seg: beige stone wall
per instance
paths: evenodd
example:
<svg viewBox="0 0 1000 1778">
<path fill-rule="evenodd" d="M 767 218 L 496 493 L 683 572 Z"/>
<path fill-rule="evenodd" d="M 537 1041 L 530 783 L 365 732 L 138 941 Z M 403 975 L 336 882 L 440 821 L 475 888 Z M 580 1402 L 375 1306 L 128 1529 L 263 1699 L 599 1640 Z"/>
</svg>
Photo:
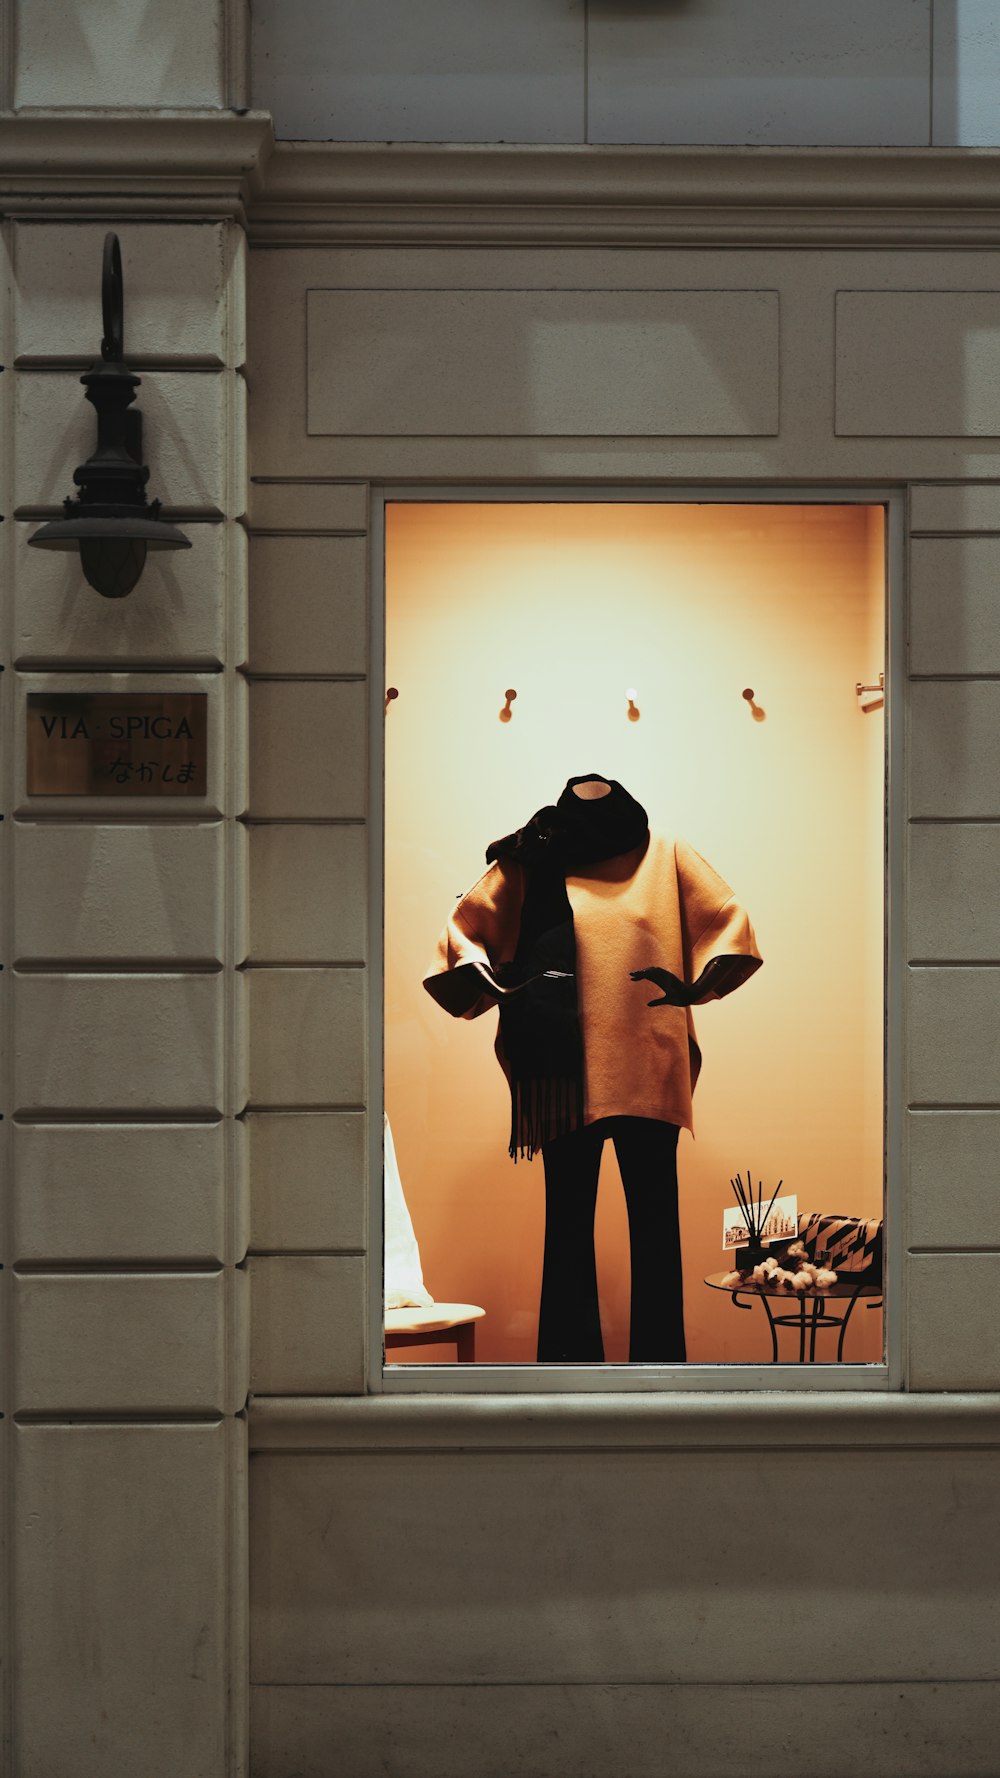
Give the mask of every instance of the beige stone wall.
<svg viewBox="0 0 1000 1778">
<path fill-rule="evenodd" d="M 713 1449 L 707 1424 L 679 1431 L 660 1407 L 660 1428 L 598 1430 L 606 1403 L 566 1425 L 554 1412 L 528 1432 L 513 1416 L 484 1433 L 435 1413 L 379 1434 L 359 1414 L 326 1429 L 326 1453 L 261 1452 L 252 1460 L 253 1770 L 263 1778 L 323 1778 L 340 1770 L 405 1778 L 516 1771 L 537 1778 L 660 1778 L 763 1778 L 775 1761 L 832 1778 L 860 1769 L 887 1778 L 995 1772 L 995 1450 L 891 1448 L 874 1424 L 840 1428 L 829 1410 L 793 1430 L 729 1414 L 726 1449 Z"/>
<path fill-rule="evenodd" d="M 245 243 L 238 180 L 221 143 L 212 171 L 196 169 L 198 124 L 240 127 L 227 107 L 243 103 L 242 5 L 16 5 L 0 7 L 4 88 L 0 101 L 2 512 L 3 899 L 3 1216 L 5 1565 L 3 1770 L 21 1777 L 107 1778 L 109 1772 L 213 1778 L 245 1770 L 246 1407 L 249 1353 L 248 1226 L 245 1131 L 236 1118 L 246 1100 L 241 965 L 246 955 L 245 734 L 246 587 Z M 97 435 L 78 377 L 100 353 L 102 241 L 108 226 L 119 232 L 124 266 L 126 355 L 139 374 L 150 492 L 192 540 L 190 553 L 154 555 L 126 600 L 103 600 L 84 583 L 76 557 L 27 548 L 38 522 L 56 515 Z M 205 691 L 209 701 L 209 782 L 203 799 L 32 797 L 25 786 L 25 697 L 35 689 Z"/>
<path fill-rule="evenodd" d="M 366 1213 L 367 779 L 368 568 L 366 487 L 349 484 L 318 487 L 260 481 L 253 483 L 251 511 L 249 688 L 251 736 L 251 787 L 247 827 L 251 908 L 247 981 L 251 1044 L 247 1128 L 251 1186 L 251 1243 L 255 1304 L 251 1387 L 256 1392 L 357 1392 L 365 1389 Z"/>
<path fill-rule="evenodd" d="M 3 37 L 0 511 L 3 515 L 3 1123 L 3 1438 L 8 1566 L 5 1750 L 15 1778 L 209 1778 L 246 1771 L 246 1590 L 253 1583 L 254 1770 L 259 1777 L 449 1773 L 771 1772 L 775 1756 L 827 1778 L 859 1765 L 890 1778 L 984 1778 L 995 1771 L 997 1366 L 990 1308 L 1000 1252 L 991 1170 L 998 1116 L 995 895 L 996 469 L 993 166 L 980 159 L 956 194 L 953 170 L 927 162 L 927 218 L 916 220 L 908 162 L 850 218 L 851 169 L 756 162 L 760 203 L 716 162 L 492 161 L 481 175 L 452 161 L 452 194 L 428 216 L 436 160 L 268 161 L 267 120 L 244 118 L 244 7 L 20 4 L 0 10 Z M 394 1400 L 370 1395 L 366 1116 L 380 1110 L 369 1081 L 368 830 L 378 786 L 368 762 L 370 484 L 393 480 L 909 486 L 905 780 L 905 1064 L 891 1088 L 908 1124 L 896 1245 L 902 1391 L 789 1401 L 717 1391 L 680 1398 Z M 152 489 L 193 538 L 189 556 L 154 559 L 128 601 L 102 602 L 69 559 L 27 550 L 31 527 L 55 513 L 94 434 L 77 380 L 99 340 L 99 248 L 109 223 L 123 239 L 128 353 L 140 371 Z M 27 690 L 138 687 L 207 690 L 212 764 L 205 799 L 171 805 L 28 797 L 22 744 Z M 652 390 L 633 380 L 644 327 L 673 364 Z M 254 1474 L 247 1564 L 245 1400 L 252 1375 Z M 761 1553 L 732 1531 L 734 1498 L 757 1517 Z M 376 402 L 378 365 L 391 347 L 400 400 Z M 380 291 L 380 337 L 366 336 L 367 291 Z M 252 338 L 243 374 L 246 276 Z"/>
<path fill-rule="evenodd" d="M 1000 1112 L 993 834 L 1000 811 L 992 758 L 998 639 L 993 572 L 1000 526 L 990 390 L 1000 363 L 1000 323 L 981 295 L 998 273 L 996 252 L 481 246 L 299 244 L 251 252 L 252 624 L 278 653 L 251 652 L 251 694 L 251 959 L 276 966 L 250 980 L 254 1374 L 251 1559 L 254 1770 L 263 1778 L 332 1772 L 340 1747 L 353 1773 L 694 1774 L 770 1771 L 774 1753 L 829 1778 L 859 1766 L 890 1778 L 957 1778 L 993 1770 L 996 1443 L 987 1429 L 1000 1379 L 990 1308 L 1000 1269 L 992 1154 Z M 767 1395 L 622 1402 L 365 1400 L 361 1112 L 365 882 L 343 863 L 380 791 L 365 769 L 364 484 L 641 486 L 907 488 L 906 586 L 893 589 L 905 629 L 890 695 L 902 736 L 891 791 L 906 820 L 892 903 L 898 1001 L 889 1089 L 903 1155 L 891 1239 L 898 1394 L 789 1401 L 778 1419 Z M 282 618 L 292 632 L 308 612 L 309 645 L 296 652 Z M 334 614 L 345 619 L 339 652 L 327 639 Z M 307 744 L 316 731 L 331 736 L 322 759 Z"/>
<path fill-rule="evenodd" d="M 14 1669 L 14 1772 L 103 1773 L 134 1755 L 137 1770 L 176 1771 L 178 1719 L 193 1772 L 216 1774 L 239 1748 L 239 1716 L 230 1721 L 225 1698 L 242 1665 L 228 1605 L 234 1571 L 241 1574 L 248 1327 L 247 1233 L 242 1018 L 236 967 L 245 957 L 244 741 L 241 666 L 245 658 L 243 233 L 234 223 L 122 225 L 128 351 L 139 367 L 151 490 L 192 536 L 190 556 L 155 555 L 128 601 L 103 600 L 83 583 L 76 557 L 26 548 L 39 518 L 53 516 L 95 434 L 77 379 L 100 345 L 101 223 L 9 221 L 6 548 L 6 845 L 8 1228 Z M 37 689 L 207 691 L 210 772 L 205 799 L 34 798 L 25 790 L 24 697 Z"/>
</svg>

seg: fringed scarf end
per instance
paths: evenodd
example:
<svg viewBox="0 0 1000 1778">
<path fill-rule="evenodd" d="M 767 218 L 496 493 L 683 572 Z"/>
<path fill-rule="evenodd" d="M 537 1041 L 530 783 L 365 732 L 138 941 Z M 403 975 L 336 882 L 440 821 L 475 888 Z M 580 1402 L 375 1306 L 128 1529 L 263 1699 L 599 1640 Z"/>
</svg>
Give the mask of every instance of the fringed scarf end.
<svg viewBox="0 0 1000 1778">
<path fill-rule="evenodd" d="M 521 1082 L 511 1080 L 512 1113 L 509 1154 L 514 1163 L 520 1158 L 531 1160 L 544 1143 L 571 1133 L 583 1127 L 583 1095 L 581 1082 L 570 1079 L 532 1079 Z"/>
</svg>

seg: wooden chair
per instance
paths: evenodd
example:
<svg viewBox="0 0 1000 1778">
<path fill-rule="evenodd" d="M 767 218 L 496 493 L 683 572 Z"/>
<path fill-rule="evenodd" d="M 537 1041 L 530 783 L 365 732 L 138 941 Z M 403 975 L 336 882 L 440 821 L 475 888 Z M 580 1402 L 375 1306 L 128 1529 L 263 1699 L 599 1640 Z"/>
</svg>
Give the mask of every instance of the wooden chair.
<svg viewBox="0 0 1000 1778">
<path fill-rule="evenodd" d="M 457 1363 L 471 1363 L 475 1361 L 475 1323 L 486 1315 L 483 1307 L 467 1304 L 438 1302 L 424 1307 L 410 1307 L 385 1310 L 385 1347 L 387 1356 L 393 1350 L 421 1345 L 453 1342 L 456 1346 Z"/>
</svg>

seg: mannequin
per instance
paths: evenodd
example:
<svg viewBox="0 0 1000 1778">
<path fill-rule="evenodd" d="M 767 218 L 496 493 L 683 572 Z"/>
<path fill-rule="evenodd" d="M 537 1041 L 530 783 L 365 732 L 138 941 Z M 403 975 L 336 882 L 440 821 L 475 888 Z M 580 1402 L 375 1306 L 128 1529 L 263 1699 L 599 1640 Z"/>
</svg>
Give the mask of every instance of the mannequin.
<svg viewBox="0 0 1000 1778">
<path fill-rule="evenodd" d="M 488 870 L 459 902 L 439 942 L 437 958 L 423 985 L 452 1016 L 471 1018 L 498 1004 L 501 1019 L 495 1048 L 512 1093 L 511 1156 L 542 1152 L 547 1214 L 537 1357 L 544 1362 L 599 1362 L 603 1359 L 594 1252 L 594 1212 L 603 1143 L 614 1141 L 628 1206 L 632 1268 L 630 1359 L 645 1362 L 685 1361 L 676 1165 L 679 1129 L 693 1129 L 691 1098 L 702 1063 L 690 1008 L 733 991 L 761 966 L 750 921 L 721 877 L 685 842 L 650 834 L 644 809 L 615 781 L 589 773 L 570 780 L 559 799 L 487 849 Z M 635 994 L 647 982 L 661 991 L 643 1004 Z"/>
</svg>

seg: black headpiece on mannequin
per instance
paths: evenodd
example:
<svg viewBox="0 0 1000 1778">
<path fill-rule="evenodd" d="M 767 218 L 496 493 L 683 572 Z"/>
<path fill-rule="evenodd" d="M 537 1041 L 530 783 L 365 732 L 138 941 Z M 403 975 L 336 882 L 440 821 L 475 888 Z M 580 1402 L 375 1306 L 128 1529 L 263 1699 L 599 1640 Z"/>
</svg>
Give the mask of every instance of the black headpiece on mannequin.
<svg viewBox="0 0 1000 1778">
<path fill-rule="evenodd" d="M 586 866 L 621 854 L 640 844 L 648 830 L 646 811 L 617 781 L 592 773 L 570 778 L 556 804 L 542 807 L 521 828 L 493 842 L 486 851 L 487 863 L 503 857 L 513 858 L 527 869 L 542 864 L 549 868 L 556 864 L 564 876 Z M 586 800 L 575 794 L 575 786 L 590 783 L 608 783 L 608 795 Z"/>
<path fill-rule="evenodd" d="M 643 845 L 648 833 L 647 812 L 617 781 L 589 774 L 570 779 L 556 803 L 539 809 L 523 827 L 489 845 L 487 862 L 510 859 L 525 870 L 525 890 L 519 937 L 513 962 L 496 969 L 497 978 L 509 991 L 500 1001 L 501 1035 L 509 1072 L 512 1098 L 511 1156 L 531 1156 L 543 1142 L 582 1127 L 584 1110 L 583 1043 L 578 1010 L 575 933 L 565 878 Z M 574 794 L 577 784 L 607 782 L 608 794 L 588 800 Z"/>
</svg>

